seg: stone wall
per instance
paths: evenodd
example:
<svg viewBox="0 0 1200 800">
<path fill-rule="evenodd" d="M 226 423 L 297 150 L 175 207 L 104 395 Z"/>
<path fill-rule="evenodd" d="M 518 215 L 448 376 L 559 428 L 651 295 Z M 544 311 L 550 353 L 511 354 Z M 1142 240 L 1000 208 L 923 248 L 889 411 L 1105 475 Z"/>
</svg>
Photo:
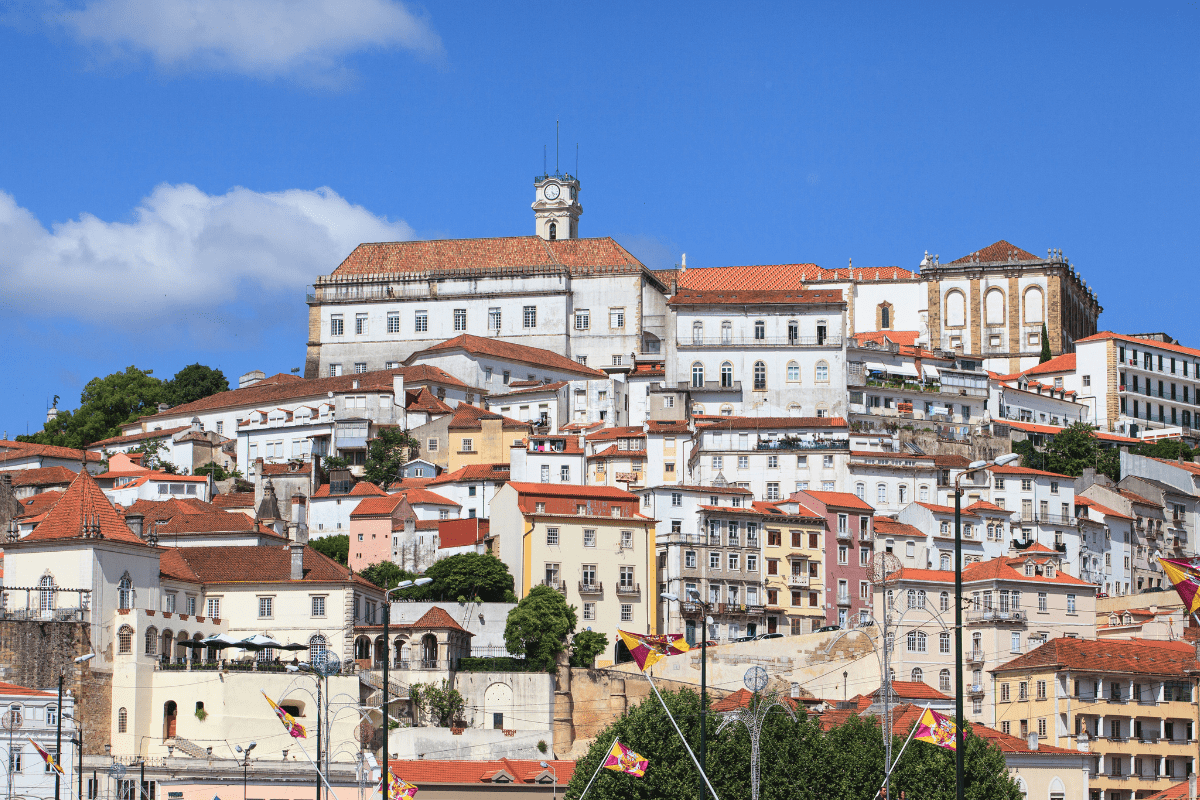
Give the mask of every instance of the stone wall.
<svg viewBox="0 0 1200 800">
<path fill-rule="evenodd" d="M 19 620 L 2 620 L 0 624 L 0 680 L 22 686 L 41 689 L 56 689 L 60 672 L 65 672 L 64 691 L 70 691 L 76 699 L 84 727 L 85 755 L 104 754 L 104 745 L 110 742 L 111 673 L 92 672 L 90 663 L 75 666 L 73 660 L 92 651 L 90 626 L 86 623 Z"/>
</svg>

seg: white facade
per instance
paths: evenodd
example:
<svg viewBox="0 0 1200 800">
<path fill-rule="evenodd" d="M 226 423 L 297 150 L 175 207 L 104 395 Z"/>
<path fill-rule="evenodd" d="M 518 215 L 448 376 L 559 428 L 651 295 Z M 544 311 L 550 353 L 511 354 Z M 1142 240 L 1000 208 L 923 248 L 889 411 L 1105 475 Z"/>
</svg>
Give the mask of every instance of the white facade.
<svg viewBox="0 0 1200 800">
<path fill-rule="evenodd" d="M 5 773 L 5 780 L 12 780 L 8 790 L 13 798 L 53 798 L 55 788 L 55 774 L 30 742 L 34 742 L 52 755 L 65 773 L 59 777 L 60 791 L 64 796 L 71 796 L 73 783 L 78 781 L 78 751 L 72 740 L 78 736 L 78 726 L 75 720 L 75 702 L 69 691 L 64 694 L 62 708 L 59 708 L 57 694 L 50 691 L 35 691 L 0 682 L 0 701 L 6 713 L 13 712 L 20 715 L 20 725 L 10 737 L 7 733 L 0 739 L 0 748 L 9 753 L 6 763 L 12 768 Z M 62 753 L 60 758 L 57 752 L 57 729 L 61 713 Z"/>
<path fill-rule="evenodd" d="M 1200 422 L 1197 418 L 1197 402 L 1200 397 L 1200 351 L 1158 340 L 1104 333 L 1090 337 L 1077 346 L 1077 372 L 1080 382 L 1081 401 L 1095 403 L 1095 421 L 1101 429 L 1137 437 L 1163 432 L 1195 438 Z"/>
<path fill-rule="evenodd" d="M 845 491 L 849 445 L 847 429 L 844 422 L 833 426 L 817 425 L 815 420 L 732 418 L 701 427 L 695 435 L 696 444 L 689 459 L 688 483 L 694 485 L 711 485 L 716 482 L 750 489 L 756 498 L 771 501 L 783 499 L 796 490 Z"/>
</svg>

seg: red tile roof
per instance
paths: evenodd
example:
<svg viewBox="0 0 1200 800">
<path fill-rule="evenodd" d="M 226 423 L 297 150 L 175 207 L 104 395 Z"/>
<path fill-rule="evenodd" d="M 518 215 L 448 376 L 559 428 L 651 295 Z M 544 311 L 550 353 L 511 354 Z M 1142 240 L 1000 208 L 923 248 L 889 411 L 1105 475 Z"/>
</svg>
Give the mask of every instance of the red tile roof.
<svg viewBox="0 0 1200 800">
<path fill-rule="evenodd" d="M 445 473 L 429 481 L 428 486 L 434 486 L 457 482 L 472 481 L 488 481 L 505 483 L 509 481 L 510 471 L 510 464 L 476 464 L 465 466 L 451 473 Z"/>
<path fill-rule="evenodd" d="M 511 482 L 510 485 L 521 494 L 565 497 L 594 498 L 605 498 L 626 501 L 638 501 L 638 496 L 614 487 L 598 486 L 585 486 L 569 484 L 549 484 L 525 482 Z"/>
<path fill-rule="evenodd" d="M 1074 500 L 1075 506 L 1082 506 L 1095 510 L 1106 517 L 1110 516 L 1121 519 L 1130 520 L 1134 518 L 1103 505 L 1088 498 L 1077 494 Z"/>
<path fill-rule="evenodd" d="M 229 493 L 214 495 L 211 499 L 212 504 L 218 507 L 228 509 L 254 509 L 254 492 L 231 492 Z"/>
<path fill-rule="evenodd" d="M 348 495 L 336 495 L 346 497 L 358 497 L 385 496 L 387 493 L 379 487 L 367 481 L 360 481 L 355 483 Z M 326 483 L 321 485 L 313 495 L 314 498 L 322 498 L 334 496 L 330 494 L 330 484 Z"/>
<path fill-rule="evenodd" d="M 591 379 L 606 379 L 608 374 L 585 366 L 569 358 L 560 355 L 551 351 L 505 341 L 466 334 L 458 336 L 414 353 L 405 360 L 406 365 L 423 355 L 441 353 L 459 349 L 477 356 L 488 356 L 506 361 L 525 364 L 532 367 L 552 369 Z"/>
<path fill-rule="evenodd" d="M 389 516 L 394 513 L 396 509 L 405 499 L 405 495 L 400 494 L 396 495 L 385 495 L 381 497 L 368 497 L 360 501 L 356 508 L 350 514 L 351 519 L 370 517 Z"/>
<path fill-rule="evenodd" d="M 414 628 L 442 628 L 464 632 L 468 632 L 456 622 L 446 610 L 438 606 L 433 606 L 419 619 L 411 625 Z"/>
<path fill-rule="evenodd" d="M 1095 341 L 1116 340 L 1135 345 L 1178 353 L 1195 358 L 1200 358 L 1200 350 L 1179 345 L 1106 331 L 1077 340 L 1076 344 Z"/>
<path fill-rule="evenodd" d="M 1166 789 L 1146 797 L 1145 800 L 1187 800 L 1190 796 L 1189 780 L 1185 780 Z"/>
<path fill-rule="evenodd" d="M 410 505 L 422 504 L 461 507 L 459 504 L 441 495 L 423 488 L 415 487 L 406 487 L 401 489 L 394 495 L 402 498 L 406 498 Z"/>
<path fill-rule="evenodd" d="M 852 493 L 817 491 L 810 490 L 803 492 L 797 492 L 792 496 L 802 503 L 805 496 L 812 497 L 828 507 L 851 509 L 873 513 L 875 509 Z"/>
<path fill-rule="evenodd" d="M 963 583 L 971 582 L 1003 580 L 1043 584 L 1050 583 L 1091 588 L 1095 586 L 1059 570 L 1055 570 L 1055 575 L 1052 579 L 1044 575 L 1025 576 L 1023 566 L 1028 555 L 1043 552 L 1055 553 L 1055 551 L 1039 550 L 1032 547 L 1026 550 L 1022 556 L 997 558 L 969 564 L 963 570 Z M 954 570 L 919 569 L 904 567 L 898 571 L 898 579 L 905 580 L 944 583 L 954 583 Z M 1034 557 L 1039 562 L 1044 560 Z"/>
<path fill-rule="evenodd" d="M 1091 672 L 1158 675 L 1185 677 L 1190 670 L 1197 669 L 1195 646 L 1190 642 L 1135 639 L 1124 640 L 1114 639 L 1094 640 L 1062 637 L 1052 640 L 992 670 L 995 674 L 1001 672 L 1065 668 Z"/>
<path fill-rule="evenodd" d="M 679 420 L 648 420 L 646 424 L 649 433 L 686 433 L 690 431 L 686 422 Z"/>
<path fill-rule="evenodd" d="M 953 515 L 955 511 L 954 507 L 945 506 L 923 502 L 916 502 L 916 505 L 920 506 L 935 513 Z M 962 514 L 967 514 L 971 513 L 964 509 L 963 508 Z"/>
<path fill-rule="evenodd" d="M 711 704 L 711 712 L 716 713 L 728 712 L 740 708 L 748 708 L 755 694 L 745 688 L 739 689 Z M 794 709 L 798 706 L 792 697 L 782 697 L 781 700 L 789 705 Z"/>
<path fill-rule="evenodd" d="M 910 536 L 914 537 L 925 538 L 925 533 L 914 526 L 896 521 L 886 517 L 877 517 L 874 521 L 874 531 L 877 538 L 881 536 Z"/>
<path fill-rule="evenodd" d="M 909 270 L 896 267 L 881 267 L 826 269 L 811 263 L 793 263 L 787 264 L 690 268 L 675 274 L 679 289 L 712 290 L 778 290 L 781 286 L 801 288 L 804 283 L 828 281 L 882 281 L 915 279 L 918 275 Z"/>
<path fill-rule="evenodd" d="M 52 692 L 35 689 L 6 682 L 0 682 L 0 696 L 18 695 L 23 696 L 51 697 L 56 695 Z"/>
<path fill-rule="evenodd" d="M 965 469 L 971 462 L 965 457 L 954 454 L 935 454 L 933 458 L 936 466 L 945 469 Z"/>
<path fill-rule="evenodd" d="M 44 514 L 64 495 L 64 491 L 51 490 L 39 493 L 33 496 L 19 501 L 24 507 L 18 519 L 30 519 Z"/>
<path fill-rule="evenodd" d="M 438 399 L 428 387 L 421 387 L 417 392 L 406 392 L 407 398 L 406 410 L 412 412 L 424 412 L 432 414 L 447 414 L 453 411 L 444 401 Z"/>
<path fill-rule="evenodd" d="M 464 519 L 442 520 L 438 524 L 439 542 L 439 549 L 462 547 L 474 545 L 484 541 L 490 534 L 490 523 L 488 519 L 470 518 Z"/>
<path fill-rule="evenodd" d="M 217 506 L 194 498 L 172 498 L 163 501 L 138 499 L 134 503 L 124 510 L 124 514 L 138 513 L 143 515 L 146 523 L 157 521 L 165 521 L 181 515 L 210 514 L 229 514 Z M 247 515 L 238 514 L 244 522 Z"/>
<path fill-rule="evenodd" d="M 730 304 L 777 305 L 821 304 L 844 302 L 842 291 L 838 289 L 808 290 L 800 289 L 791 290 L 771 289 L 721 289 L 707 290 L 681 289 L 667 301 L 670 306 Z"/>
<path fill-rule="evenodd" d="M 274 583 L 291 582 L 290 545 L 261 545 L 257 546 L 222 546 L 178 548 L 177 552 L 203 584 L 255 583 Z M 309 547 L 304 548 L 302 581 L 325 583 L 353 583 L 378 589 L 361 577 L 353 574 L 348 568 Z"/>
<path fill-rule="evenodd" d="M 113 437 L 88 444 L 88 450 L 98 450 L 106 446 L 113 446 L 154 439 L 167 438 L 190 427 L 186 425 L 171 428 L 142 432 L 121 436 Z"/>
<path fill-rule="evenodd" d="M 1062 427 L 1057 427 L 1013 420 L 1003 420 L 1002 424 L 1018 430 L 1052 436 L 1067 430 Z M 1094 430 L 1093 432 L 1097 439 L 1128 444 L 1135 444 L 1142 443 L 1140 439 L 1126 437 L 1100 430 Z"/>
<path fill-rule="evenodd" d="M 609 237 L 547 241 L 535 236 L 505 237 L 414 241 L 361 244 L 334 270 L 333 275 L 416 273 L 420 275 L 435 275 L 460 272 L 465 273 L 496 272 L 503 274 L 525 274 L 535 267 L 542 267 L 549 273 L 568 271 L 573 275 L 648 271 L 640 261 Z"/>
<path fill-rule="evenodd" d="M 917 682 L 893 680 L 891 684 L 893 690 L 897 697 L 907 700 L 937 700 L 948 701 L 953 699 L 923 682 Z M 873 696 L 878 696 L 880 690 L 876 690 Z"/>
<path fill-rule="evenodd" d="M 1042 476 L 1059 478 L 1069 481 L 1075 480 L 1070 476 L 1013 465 L 1006 465 L 1002 466 L 991 466 L 986 469 L 991 472 L 998 475 L 1033 476 Z"/>
<path fill-rule="evenodd" d="M 887 330 L 883 331 L 864 331 L 853 334 L 860 346 L 866 342 L 876 342 L 881 344 L 886 341 L 899 345 L 911 347 L 915 346 L 919 335 L 919 331 L 900 331 Z"/>
<path fill-rule="evenodd" d="M 808 428 L 839 428 L 844 429 L 848 427 L 846 421 L 840 417 L 747 417 L 704 415 L 696 415 L 697 426 L 707 430 L 717 429 L 726 430 L 762 430 Z"/>
<path fill-rule="evenodd" d="M 611 440 L 619 438 L 644 438 L 645 432 L 641 426 L 625 426 L 623 427 L 611 427 L 600 430 L 585 436 L 586 441 L 602 441 Z"/>
<path fill-rule="evenodd" d="M 68 468 L 61 466 L 48 467 L 7 472 L 11 477 L 13 487 L 42 486 L 69 484 L 74 480 L 76 473 Z"/>
<path fill-rule="evenodd" d="M 532 423 L 517 420 L 461 402 L 454 410 L 453 415 L 448 424 L 448 430 L 458 430 L 477 431 L 481 430 L 483 421 L 500 421 L 503 430 L 523 430 L 528 431 Z"/>
<path fill-rule="evenodd" d="M 0 443 L 0 462 L 13 461 L 34 457 L 51 458 L 69 461 L 80 462 L 85 458 L 89 462 L 98 462 L 103 459 L 99 453 L 57 446 L 5 440 Z"/>
<path fill-rule="evenodd" d="M 1027 376 L 1053 374 L 1076 371 L 1076 354 L 1072 352 L 1062 354 L 1036 366 L 1030 368 L 1021 373 Z"/>
<path fill-rule="evenodd" d="M 43 521 L 22 541 L 29 542 L 83 538 L 83 526 L 86 520 L 93 520 L 98 524 L 100 535 L 105 539 L 144 546 L 149 546 L 128 528 L 122 516 L 107 498 L 93 477 L 87 471 L 81 471 L 60 498 L 49 511 Z"/>
<path fill-rule="evenodd" d="M 193 583 L 202 583 L 199 577 L 183 558 L 180 552 L 180 548 L 164 548 L 160 558 L 160 577 L 178 581 Z"/>
<path fill-rule="evenodd" d="M 159 533 L 164 535 L 175 534 L 208 533 L 254 533 L 284 539 L 271 531 L 268 535 L 264 533 L 256 523 L 243 513 L 231 513 L 221 510 L 209 513 L 200 513 L 180 514 L 170 519 L 159 528 Z"/>
<path fill-rule="evenodd" d="M 543 769 L 538 760 L 505 759 L 496 760 L 390 760 L 389 765 L 396 776 L 419 786 L 423 784 L 493 784 L 495 777 L 502 774 L 510 776 L 514 784 L 528 784 L 544 773 L 551 774 L 550 770 Z M 576 765 L 575 761 L 547 761 L 557 778 L 557 786 L 564 787 L 569 783 Z"/>
<path fill-rule="evenodd" d="M 963 511 L 976 512 L 997 512 L 1003 515 L 1011 515 L 1013 512 L 988 501 L 983 500 L 979 500 L 966 507 Z"/>
<path fill-rule="evenodd" d="M 977 259 L 981 262 L 987 263 L 1008 262 L 1012 260 L 1021 261 L 1039 261 L 1043 259 L 1011 244 L 1005 240 L 999 240 L 991 245 L 949 263 L 958 264 L 971 262 Z"/>
<path fill-rule="evenodd" d="M 513 390 L 505 394 L 489 395 L 487 399 L 490 404 L 503 399 L 515 396 L 543 391 L 554 392 L 568 385 L 567 381 L 559 381 L 547 383 L 533 382 L 532 385 L 516 387 L 518 383 L 514 381 L 509 386 Z"/>
</svg>

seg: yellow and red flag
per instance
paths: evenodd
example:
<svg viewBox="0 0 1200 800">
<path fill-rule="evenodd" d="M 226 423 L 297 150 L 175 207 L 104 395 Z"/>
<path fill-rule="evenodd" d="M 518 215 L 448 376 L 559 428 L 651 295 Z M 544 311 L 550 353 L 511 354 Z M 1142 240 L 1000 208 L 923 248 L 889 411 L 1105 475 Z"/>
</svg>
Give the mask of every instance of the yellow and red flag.
<svg viewBox="0 0 1200 800">
<path fill-rule="evenodd" d="M 914 739 L 928 742 L 943 748 L 956 750 L 956 727 L 952 719 L 927 708 L 918 720 L 916 730 L 913 735 Z"/>
<path fill-rule="evenodd" d="M 629 633 L 618 629 L 618 634 L 621 640 L 626 646 L 639 668 L 644 671 L 662 658 L 686 652 L 690 649 L 688 644 L 681 634 L 668 634 L 658 635 Z"/>
<path fill-rule="evenodd" d="M 608 753 L 602 766 L 607 769 L 632 775 L 636 777 L 643 777 L 648 766 L 648 760 L 622 745 L 619 740 L 615 740 Z"/>
<path fill-rule="evenodd" d="M 63 770 L 56 761 L 55 757 L 42 747 L 35 742 L 30 738 L 29 740 L 43 760 L 49 767 L 61 775 L 65 774 Z"/>
<path fill-rule="evenodd" d="M 397 798 L 411 798 L 415 796 L 419 789 L 416 785 L 399 778 L 389 769 L 386 774 L 380 785 L 380 791 L 384 796 L 384 800 L 394 800 Z"/>
<path fill-rule="evenodd" d="M 270 705 L 285 728 L 292 737 L 299 739 L 306 738 L 306 732 L 304 726 L 296 721 L 294 717 L 279 706 L 266 695 L 265 691 L 261 693 Z"/>
<path fill-rule="evenodd" d="M 1172 559 L 1160 558 L 1159 561 L 1163 569 L 1183 603 L 1189 614 L 1200 610 L 1200 566 L 1195 559 Z"/>
</svg>

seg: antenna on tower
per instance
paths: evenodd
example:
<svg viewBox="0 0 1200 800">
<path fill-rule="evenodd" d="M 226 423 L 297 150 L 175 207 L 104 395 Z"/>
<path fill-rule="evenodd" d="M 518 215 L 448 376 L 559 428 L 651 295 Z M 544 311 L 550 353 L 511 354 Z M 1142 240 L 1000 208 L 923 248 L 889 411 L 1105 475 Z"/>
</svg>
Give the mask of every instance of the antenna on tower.
<svg viewBox="0 0 1200 800">
<path fill-rule="evenodd" d="M 547 145 L 544 145 L 543 171 L 543 174 L 546 174 L 547 170 Z"/>
<path fill-rule="evenodd" d="M 556 174 L 560 174 L 559 159 L 559 120 L 556 119 Z"/>
</svg>

